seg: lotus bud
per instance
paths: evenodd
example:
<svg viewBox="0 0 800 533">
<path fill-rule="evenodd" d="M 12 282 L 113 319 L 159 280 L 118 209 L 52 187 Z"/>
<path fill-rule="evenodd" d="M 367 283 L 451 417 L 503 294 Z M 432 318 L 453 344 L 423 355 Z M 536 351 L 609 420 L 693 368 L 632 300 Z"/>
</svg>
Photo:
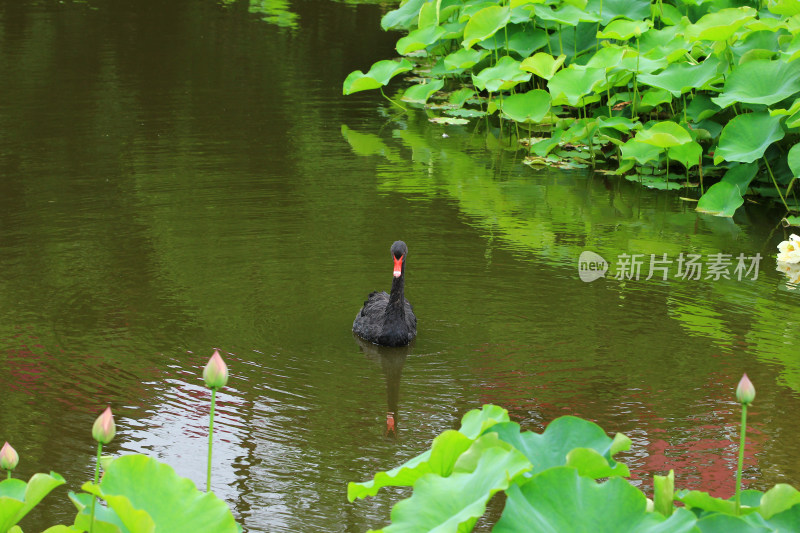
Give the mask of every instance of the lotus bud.
<svg viewBox="0 0 800 533">
<path fill-rule="evenodd" d="M 215 350 L 204 369 L 203 374 L 203 378 L 207 386 L 212 389 L 218 389 L 225 386 L 227 384 L 228 376 L 227 366 L 220 355 L 218 350 Z"/>
<path fill-rule="evenodd" d="M 737 401 L 742 404 L 747 405 L 751 404 L 755 398 L 756 392 L 752 383 L 745 372 L 737 387 L 736 394 Z"/>
<path fill-rule="evenodd" d="M 107 407 L 94 423 L 92 431 L 92 436 L 98 443 L 107 444 L 111 442 L 115 436 L 116 428 L 113 416 L 110 407 Z"/>
<path fill-rule="evenodd" d="M 11 445 L 6 441 L 4 445 L 0 451 L 0 467 L 4 470 L 11 471 L 15 469 L 19 461 L 19 458 L 17 453 Z"/>
</svg>

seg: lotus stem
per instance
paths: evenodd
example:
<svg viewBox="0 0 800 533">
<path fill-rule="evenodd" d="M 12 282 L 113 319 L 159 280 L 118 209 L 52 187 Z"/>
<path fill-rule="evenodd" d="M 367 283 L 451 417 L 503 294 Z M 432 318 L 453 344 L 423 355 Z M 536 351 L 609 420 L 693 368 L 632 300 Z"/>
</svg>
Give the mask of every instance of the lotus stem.
<svg viewBox="0 0 800 533">
<path fill-rule="evenodd" d="M 7 470 L 7 479 L 11 479 L 11 470 Z"/>
<path fill-rule="evenodd" d="M 741 511 L 740 493 L 741 491 L 741 477 L 743 466 L 744 453 L 746 430 L 747 404 L 743 402 L 742 407 L 741 430 L 736 480 L 735 487 L 735 501 L 736 515 L 740 515 Z"/>
<path fill-rule="evenodd" d="M 209 432 L 208 457 L 207 468 L 207 492 L 210 492 L 211 484 L 212 447 L 213 445 L 213 426 L 215 407 L 216 388 L 212 388 L 211 402 L 210 409 Z"/>
<path fill-rule="evenodd" d="M 770 166 L 765 156 L 761 156 L 764 161 L 767 169 L 772 181 L 787 212 L 790 211 L 783 195 L 781 192 Z"/>
<path fill-rule="evenodd" d="M 407 113 L 408 109 L 402 106 L 402 105 L 388 97 L 384 92 L 382 87 L 381 86 L 380 91 L 380 92 L 384 98 L 385 98 L 390 102 L 395 105 L 401 108 L 403 111 Z"/>
<path fill-rule="evenodd" d="M 94 479 L 94 486 L 98 485 L 99 481 L 99 471 L 101 459 L 102 449 L 102 442 L 98 442 L 98 446 Z M 93 533 L 94 524 L 95 508 L 97 500 L 96 495 L 92 500 L 90 526 L 89 533 Z"/>
</svg>

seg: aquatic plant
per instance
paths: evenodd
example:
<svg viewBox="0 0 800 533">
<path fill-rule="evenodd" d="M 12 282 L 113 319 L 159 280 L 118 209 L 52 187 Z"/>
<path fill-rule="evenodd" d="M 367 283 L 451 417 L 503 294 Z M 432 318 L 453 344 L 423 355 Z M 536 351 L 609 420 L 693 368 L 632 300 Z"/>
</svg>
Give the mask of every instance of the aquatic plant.
<svg viewBox="0 0 800 533">
<path fill-rule="evenodd" d="M 83 493 L 69 492 L 69 498 L 78 510 L 73 524 L 51 526 L 44 533 L 79 533 L 88 532 L 117 533 L 182 532 L 237 533 L 242 531 L 225 502 L 210 492 L 210 462 L 208 467 L 209 485 L 206 492 L 199 491 L 191 480 L 177 475 L 172 467 L 153 458 L 138 454 L 125 455 L 117 458 L 102 455 L 102 445 L 111 442 L 117 432 L 110 406 L 93 423 L 92 435 L 98 446 L 94 481 L 82 484 Z M 37 473 L 26 483 L 18 479 L 10 478 L 0 482 L 0 532 L 23 533 L 17 523 L 53 489 L 65 483 L 64 477 L 52 472 L 48 474 Z M 212 389 L 211 417 L 213 421 L 214 393 L 228 382 L 228 369 L 216 350 L 203 371 L 204 382 Z M 19 458 L 7 442 L 0 453 L 0 466 L 9 471 L 16 467 Z M 95 506 L 98 499 L 105 501 L 105 506 Z M 104 471 L 101 479 L 99 473 L 101 466 Z M 213 426 L 209 427 L 210 440 Z"/>
<path fill-rule="evenodd" d="M 614 163 L 614 172 L 661 189 L 699 188 L 697 211 L 731 217 L 749 191 L 776 200 L 789 213 L 800 210 L 794 184 L 800 172 L 800 8 L 795 1 L 763 1 L 755 8 L 743 0 L 701 2 L 674 0 L 404 0 L 399 8 L 383 16 L 382 29 L 408 32 L 396 42 L 400 61 L 380 60 L 366 74 L 356 70 L 343 81 L 343 94 L 386 87 L 394 77 L 410 71 L 423 82 L 399 91 L 396 98 L 414 106 L 423 106 L 431 121 L 466 124 L 477 119 L 476 128 L 494 114 L 512 138 L 528 130 L 527 147 L 532 161 L 559 165 L 568 160 L 573 167 Z M 800 217 L 786 217 L 787 222 L 800 224 Z M 545 136 L 532 138 L 532 130 Z"/>
<path fill-rule="evenodd" d="M 210 493 L 211 487 L 211 474 L 212 458 L 213 436 L 213 426 L 215 410 L 216 394 L 217 390 L 223 387 L 227 384 L 228 376 L 228 371 L 227 366 L 217 350 L 215 350 L 205 367 L 204 366 L 203 377 L 206 386 L 210 388 L 212 392 L 210 406 L 209 423 L 208 457 L 207 464 L 207 480 L 206 491 Z"/>
<path fill-rule="evenodd" d="M 630 474 L 627 466 L 614 460 L 614 455 L 631 447 L 630 439 L 618 433 L 612 438 L 594 423 L 572 416 L 561 417 L 551 422 L 541 434 L 522 430 L 518 424 L 510 421 L 507 411 L 491 404 L 465 414 L 459 430 L 447 430 L 434 439 L 430 449 L 392 470 L 376 473 L 371 481 L 347 484 L 349 501 L 375 495 L 381 488 L 389 486 L 411 486 L 413 490 L 411 497 L 397 502 L 391 510 L 391 524 L 380 531 L 471 531 L 476 522 L 485 512 L 488 501 L 498 492 L 505 492 L 505 506 L 493 532 L 590 530 L 601 532 L 685 532 L 733 530 L 740 531 L 795 531 L 800 523 L 800 491 L 781 483 L 766 492 L 740 489 L 745 428 L 746 406 L 754 400 L 755 390 L 745 375 L 737 389 L 737 398 L 743 407 L 741 443 L 735 495 L 730 499 L 715 498 L 702 491 L 675 490 L 673 471 L 666 476 L 654 476 L 654 497 L 652 501 L 625 479 Z"/>
</svg>

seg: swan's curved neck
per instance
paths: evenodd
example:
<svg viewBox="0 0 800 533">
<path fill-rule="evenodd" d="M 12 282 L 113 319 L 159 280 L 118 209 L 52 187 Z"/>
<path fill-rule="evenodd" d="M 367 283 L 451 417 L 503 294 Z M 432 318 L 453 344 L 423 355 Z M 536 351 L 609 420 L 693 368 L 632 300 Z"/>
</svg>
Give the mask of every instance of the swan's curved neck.
<svg viewBox="0 0 800 533">
<path fill-rule="evenodd" d="M 399 277 L 393 278 L 389 301 L 387 307 L 387 314 L 391 313 L 394 314 L 399 314 L 399 316 L 404 316 L 404 274 L 401 274 Z"/>
</svg>

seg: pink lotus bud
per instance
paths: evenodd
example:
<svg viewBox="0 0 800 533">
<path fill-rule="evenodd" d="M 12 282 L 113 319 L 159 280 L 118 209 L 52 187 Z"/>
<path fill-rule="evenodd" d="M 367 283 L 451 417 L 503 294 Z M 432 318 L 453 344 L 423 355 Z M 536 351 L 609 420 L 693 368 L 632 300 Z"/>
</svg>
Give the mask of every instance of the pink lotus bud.
<svg viewBox="0 0 800 533">
<path fill-rule="evenodd" d="M 204 369 L 203 374 L 203 378 L 207 386 L 212 389 L 218 389 L 225 386 L 227 384 L 228 376 L 227 366 L 220 355 L 218 350 L 215 350 Z"/>
<path fill-rule="evenodd" d="M 754 386 L 746 374 L 744 374 L 737 387 L 736 393 L 736 397 L 739 402 L 745 405 L 752 403 L 755 397 L 756 393 Z"/>
<path fill-rule="evenodd" d="M 17 452 L 14 449 L 7 441 L 4 445 L 0 451 L 0 467 L 4 470 L 10 471 L 15 469 L 18 463 L 19 459 Z"/>
<path fill-rule="evenodd" d="M 98 443 L 107 444 L 111 442 L 115 436 L 116 428 L 112 413 L 110 407 L 107 407 L 94 423 L 92 431 L 92 436 Z"/>
</svg>

